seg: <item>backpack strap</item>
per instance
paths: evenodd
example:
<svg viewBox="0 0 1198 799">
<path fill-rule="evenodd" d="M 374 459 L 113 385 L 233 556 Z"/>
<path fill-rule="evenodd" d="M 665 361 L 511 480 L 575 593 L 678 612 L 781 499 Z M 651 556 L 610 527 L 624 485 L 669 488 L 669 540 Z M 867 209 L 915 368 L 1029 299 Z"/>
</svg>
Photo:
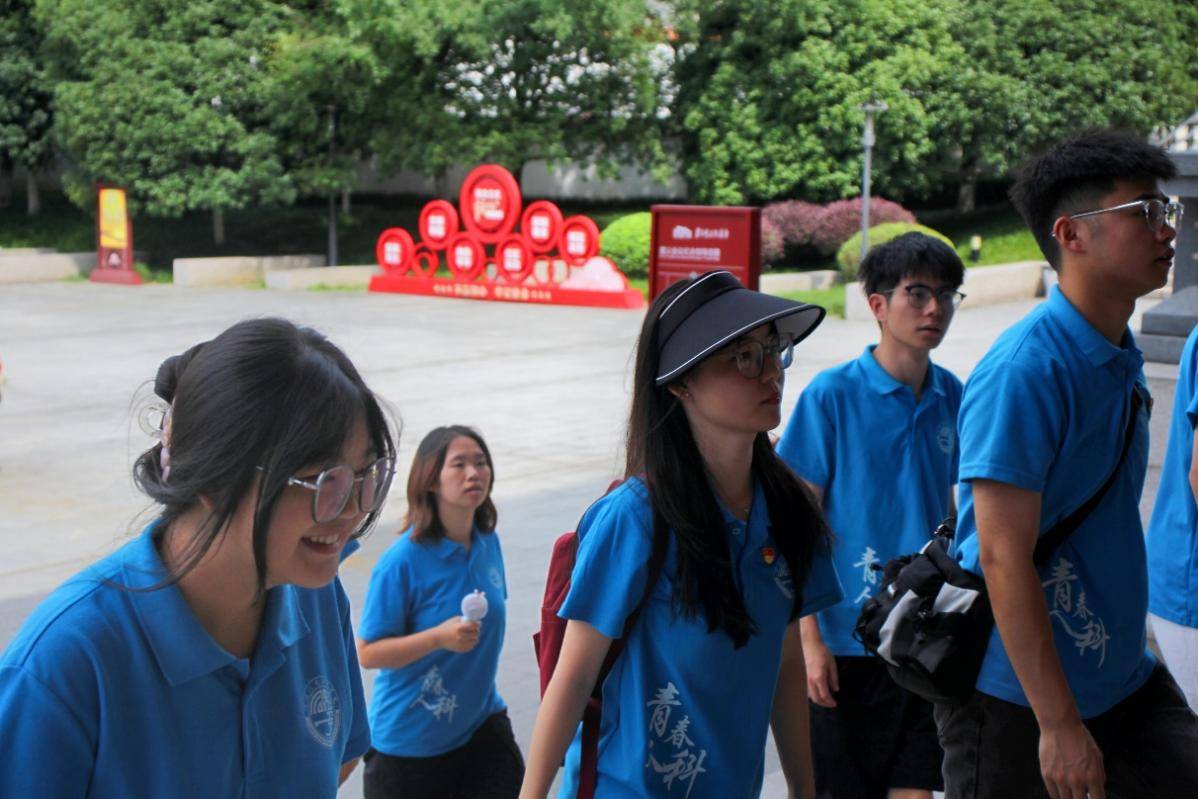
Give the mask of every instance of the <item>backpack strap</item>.
<svg viewBox="0 0 1198 799">
<path fill-rule="evenodd" d="M 616 660 L 625 649 L 627 640 L 641 613 L 648 601 L 663 570 L 668 550 L 668 528 L 659 513 L 654 508 L 652 551 L 648 562 L 645 589 L 639 602 L 626 619 L 622 635 L 612 642 L 599 672 L 591 695 L 583 712 L 579 783 L 577 799 L 592 799 L 596 788 L 598 747 L 602 701 L 602 686 L 612 669 Z"/>
<path fill-rule="evenodd" d="M 1128 403 L 1128 413 L 1123 448 L 1114 468 L 1103 485 L 1086 502 L 1071 513 L 1038 539 L 1034 552 L 1033 560 L 1037 569 L 1043 567 L 1056 551 L 1085 520 L 1102 500 L 1114 483 L 1130 449 L 1134 437 L 1139 410 L 1144 405 L 1144 399 L 1138 386 L 1134 385 Z"/>
</svg>

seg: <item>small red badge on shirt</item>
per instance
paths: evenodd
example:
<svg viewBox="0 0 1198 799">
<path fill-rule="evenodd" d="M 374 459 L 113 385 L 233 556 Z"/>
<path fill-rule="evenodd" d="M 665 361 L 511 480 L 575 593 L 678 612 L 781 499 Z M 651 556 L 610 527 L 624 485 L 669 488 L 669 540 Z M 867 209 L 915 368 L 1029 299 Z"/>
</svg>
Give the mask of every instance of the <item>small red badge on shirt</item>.
<svg viewBox="0 0 1198 799">
<path fill-rule="evenodd" d="M 761 554 L 763 562 L 768 566 L 773 565 L 776 559 L 776 551 L 771 547 L 761 547 Z"/>
</svg>

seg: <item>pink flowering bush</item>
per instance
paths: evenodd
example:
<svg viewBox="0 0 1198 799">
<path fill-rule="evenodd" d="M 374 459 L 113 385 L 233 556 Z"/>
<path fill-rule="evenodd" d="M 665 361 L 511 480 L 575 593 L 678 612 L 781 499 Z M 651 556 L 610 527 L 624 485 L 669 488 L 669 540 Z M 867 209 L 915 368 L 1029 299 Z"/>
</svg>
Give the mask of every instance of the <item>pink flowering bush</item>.
<svg viewBox="0 0 1198 799">
<path fill-rule="evenodd" d="M 861 226 L 862 198 L 837 201 L 824 206 L 811 234 L 811 245 L 822 257 L 827 258 L 836 254 L 841 245 L 859 231 Z M 870 199 L 870 226 L 895 222 L 916 223 L 916 217 L 898 203 L 875 197 Z"/>
<path fill-rule="evenodd" d="M 780 256 L 786 263 L 793 264 L 811 261 L 818 257 L 811 245 L 813 232 L 823 212 L 823 207 L 817 204 L 798 200 L 787 200 L 766 205 L 763 211 L 763 220 L 768 220 L 781 236 L 783 252 Z"/>
<path fill-rule="evenodd" d="M 784 243 L 782 234 L 772 222 L 769 217 L 763 214 L 761 220 L 761 254 L 763 265 L 767 267 L 781 263 L 784 255 Z"/>
</svg>

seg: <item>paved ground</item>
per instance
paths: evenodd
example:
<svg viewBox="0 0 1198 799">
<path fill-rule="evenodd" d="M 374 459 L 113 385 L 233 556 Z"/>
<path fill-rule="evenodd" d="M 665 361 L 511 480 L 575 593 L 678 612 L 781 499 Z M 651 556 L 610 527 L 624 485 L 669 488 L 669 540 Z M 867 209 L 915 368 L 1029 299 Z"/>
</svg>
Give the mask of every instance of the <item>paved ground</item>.
<svg viewBox="0 0 1198 799">
<path fill-rule="evenodd" d="M 7 643 L 31 608 L 65 577 L 121 544 L 147 520 L 147 502 L 134 491 L 129 475 L 132 458 L 152 443 L 137 427 L 135 414 L 160 361 L 246 317 L 277 314 L 320 328 L 347 351 L 372 387 L 391 404 L 402 423 L 401 468 L 405 468 L 419 439 L 430 427 L 447 423 L 469 423 L 484 432 L 496 460 L 496 491 L 511 594 L 508 635 L 498 678 L 522 746 L 526 749 L 539 698 L 531 645 L 551 543 L 620 470 L 620 438 L 628 403 L 632 347 L 643 315 L 637 312 L 529 306 L 356 293 L 181 289 L 156 285 L 135 288 L 65 283 L 7 286 L 0 293 L 0 352 L 8 379 L 0 415 L 0 647 Z M 856 356 L 877 334 L 872 324 L 830 320 L 799 348 L 783 404 L 787 415 L 799 391 L 817 371 Z M 997 334 L 1033 306 L 1034 302 L 962 310 L 936 360 L 964 378 Z M 403 509 L 401 474 L 380 528 L 343 567 L 343 578 L 353 602 L 360 604 L 373 563 L 392 539 Z M 1176 368 L 1153 366 L 1148 371 L 1156 400 L 1151 468 L 1143 509 L 1150 508 L 1163 451 Z M 785 795 L 774 756 L 770 756 L 764 797 Z M 341 790 L 344 797 L 360 797 L 360 777 Z"/>
</svg>

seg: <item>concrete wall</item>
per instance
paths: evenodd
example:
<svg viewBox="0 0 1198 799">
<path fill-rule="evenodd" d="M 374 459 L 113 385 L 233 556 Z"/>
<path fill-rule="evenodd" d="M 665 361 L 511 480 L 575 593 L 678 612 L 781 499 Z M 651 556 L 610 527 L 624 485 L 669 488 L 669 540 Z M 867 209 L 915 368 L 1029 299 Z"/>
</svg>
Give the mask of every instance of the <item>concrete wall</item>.
<svg viewBox="0 0 1198 799">
<path fill-rule="evenodd" d="M 323 266 L 327 262 L 324 255 L 289 255 L 285 256 L 233 256 L 198 258 L 177 258 L 172 263 L 173 281 L 175 285 L 187 287 L 201 287 L 251 285 L 264 281 L 268 272 L 276 270 L 290 270 Z"/>
<path fill-rule="evenodd" d="M 0 284 L 43 282 L 52 282 L 89 273 L 96 261 L 96 252 L 59 253 L 41 248 L 16 248 L 12 249 L 0 249 Z"/>
<path fill-rule="evenodd" d="M 367 287 L 372 276 L 382 271 L 375 265 L 320 267 L 272 270 L 265 273 L 265 281 L 267 289 L 286 290 L 305 290 L 318 285 L 341 288 L 350 287 Z"/>
<path fill-rule="evenodd" d="M 636 201 L 653 200 L 684 201 L 687 193 L 686 181 L 677 175 L 665 183 L 656 182 L 647 174 L 640 174 L 634 166 L 622 166 L 616 179 L 600 179 L 593 168 L 582 168 L 567 163 L 552 170 L 545 161 L 532 161 L 526 165 L 521 182 L 521 192 L 526 202 L 537 199 L 599 201 Z M 389 178 L 381 178 L 366 164 L 359 170 L 357 191 L 386 194 L 406 194 L 434 196 L 449 199 L 456 204 L 462 182 L 474 165 L 455 167 L 436 180 L 415 172 L 404 172 Z"/>
</svg>

